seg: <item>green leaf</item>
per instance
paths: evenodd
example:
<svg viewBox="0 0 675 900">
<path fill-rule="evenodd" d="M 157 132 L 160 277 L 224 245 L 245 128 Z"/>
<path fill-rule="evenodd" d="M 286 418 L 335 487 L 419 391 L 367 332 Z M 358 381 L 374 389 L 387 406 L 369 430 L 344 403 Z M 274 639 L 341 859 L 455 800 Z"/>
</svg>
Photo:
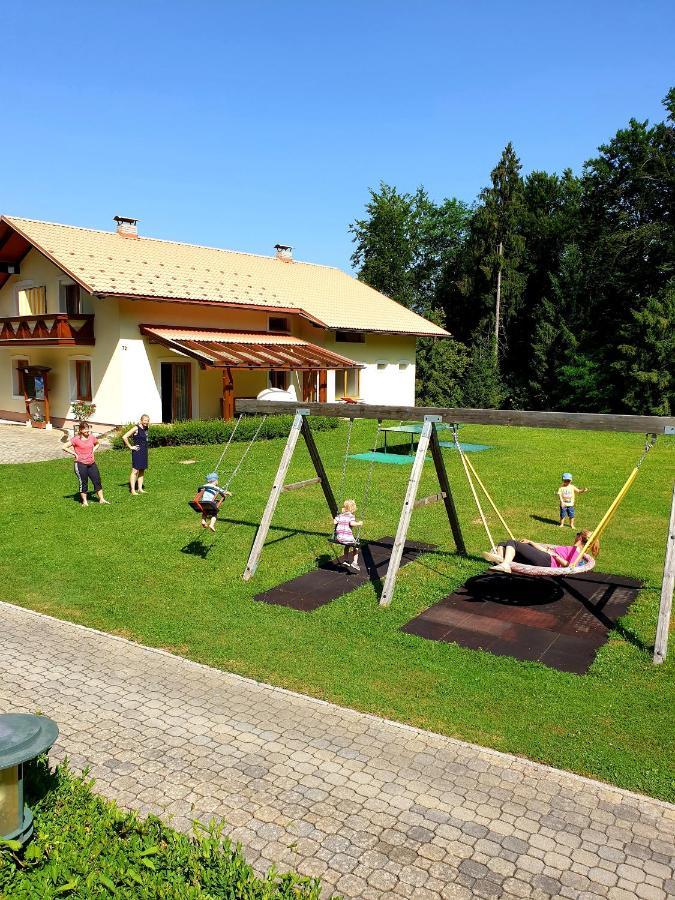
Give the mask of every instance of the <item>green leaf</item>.
<svg viewBox="0 0 675 900">
<path fill-rule="evenodd" d="M 20 841 L 16 840 L 0 840 L 0 847 L 3 847 L 13 851 L 17 851 L 21 849 L 22 845 Z"/>
<path fill-rule="evenodd" d="M 69 892 L 73 890 L 77 887 L 79 883 L 79 879 L 75 878 L 67 883 L 56 888 L 55 891 L 56 894 L 64 894 Z"/>
<path fill-rule="evenodd" d="M 100 873 L 99 878 L 100 883 L 113 893 L 116 891 L 116 887 L 114 883 L 111 879 L 104 875 Z"/>
</svg>

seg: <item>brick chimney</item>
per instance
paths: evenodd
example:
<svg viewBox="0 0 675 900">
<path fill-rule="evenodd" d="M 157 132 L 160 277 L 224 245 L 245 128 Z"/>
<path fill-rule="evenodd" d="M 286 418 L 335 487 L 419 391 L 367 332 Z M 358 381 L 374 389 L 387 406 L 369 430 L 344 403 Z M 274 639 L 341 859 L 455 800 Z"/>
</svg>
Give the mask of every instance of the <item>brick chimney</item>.
<svg viewBox="0 0 675 900">
<path fill-rule="evenodd" d="M 276 258 L 283 262 L 293 262 L 293 247 L 288 245 L 276 244 L 274 247 L 276 254 Z"/>
<path fill-rule="evenodd" d="M 138 219 L 115 215 L 114 220 L 117 224 L 116 231 L 118 235 L 128 238 L 138 238 L 138 231 L 137 227 Z"/>
</svg>

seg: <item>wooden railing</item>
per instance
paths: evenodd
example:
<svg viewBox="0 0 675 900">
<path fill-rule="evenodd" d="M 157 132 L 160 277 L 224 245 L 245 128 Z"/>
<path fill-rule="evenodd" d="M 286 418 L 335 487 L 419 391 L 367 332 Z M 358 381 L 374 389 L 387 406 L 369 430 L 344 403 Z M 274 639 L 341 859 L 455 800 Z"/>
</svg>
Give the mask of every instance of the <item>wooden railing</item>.
<svg viewBox="0 0 675 900">
<path fill-rule="evenodd" d="M 0 346 L 57 345 L 71 346 L 76 345 L 94 345 L 94 314 L 86 314 L 74 316 L 63 313 L 9 317 L 0 318 Z"/>
</svg>

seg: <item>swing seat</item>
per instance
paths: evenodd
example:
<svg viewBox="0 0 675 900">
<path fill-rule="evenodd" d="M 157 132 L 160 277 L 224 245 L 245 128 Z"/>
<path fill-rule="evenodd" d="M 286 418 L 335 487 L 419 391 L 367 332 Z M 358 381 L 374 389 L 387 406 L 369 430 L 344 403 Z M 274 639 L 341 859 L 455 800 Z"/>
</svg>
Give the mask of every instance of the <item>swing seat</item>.
<svg viewBox="0 0 675 900">
<path fill-rule="evenodd" d="M 225 498 L 220 494 L 216 500 L 206 501 L 202 504 L 202 499 L 204 491 L 199 491 L 192 500 L 188 502 L 188 506 L 196 512 L 202 515 L 210 513 L 212 516 L 214 508 L 217 513 Z"/>
<path fill-rule="evenodd" d="M 590 571 L 595 567 L 596 563 L 595 559 L 589 554 L 585 554 L 581 561 L 575 565 L 555 568 L 531 565 L 515 562 L 515 561 L 510 564 L 512 574 L 534 577 L 560 577 L 583 574 Z M 551 547 L 554 545 L 544 545 Z"/>
<path fill-rule="evenodd" d="M 337 530 L 336 528 L 332 535 L 328 538 L 328 542 L 335 545 L 345 547 L 353 547 L 357 549 L 361 548 L 361 540 L 357 536 L 353 542 L 346 543 L 338 540 L 336 536 Z"/>
</svg>

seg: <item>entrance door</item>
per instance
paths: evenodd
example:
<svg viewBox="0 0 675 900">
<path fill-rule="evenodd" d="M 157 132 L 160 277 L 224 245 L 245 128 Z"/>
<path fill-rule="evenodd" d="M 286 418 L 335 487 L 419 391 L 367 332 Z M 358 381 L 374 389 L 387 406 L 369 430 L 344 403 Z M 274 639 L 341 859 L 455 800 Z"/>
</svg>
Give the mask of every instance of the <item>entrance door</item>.
<svg viewBox="0 0 675 900">
<path fill-rule="evenodd" d="M 191 363 L 161 363 L 161 387 L 162 409 L 162 422 L 170 422 L 191 419 Z"/>
</svg>

